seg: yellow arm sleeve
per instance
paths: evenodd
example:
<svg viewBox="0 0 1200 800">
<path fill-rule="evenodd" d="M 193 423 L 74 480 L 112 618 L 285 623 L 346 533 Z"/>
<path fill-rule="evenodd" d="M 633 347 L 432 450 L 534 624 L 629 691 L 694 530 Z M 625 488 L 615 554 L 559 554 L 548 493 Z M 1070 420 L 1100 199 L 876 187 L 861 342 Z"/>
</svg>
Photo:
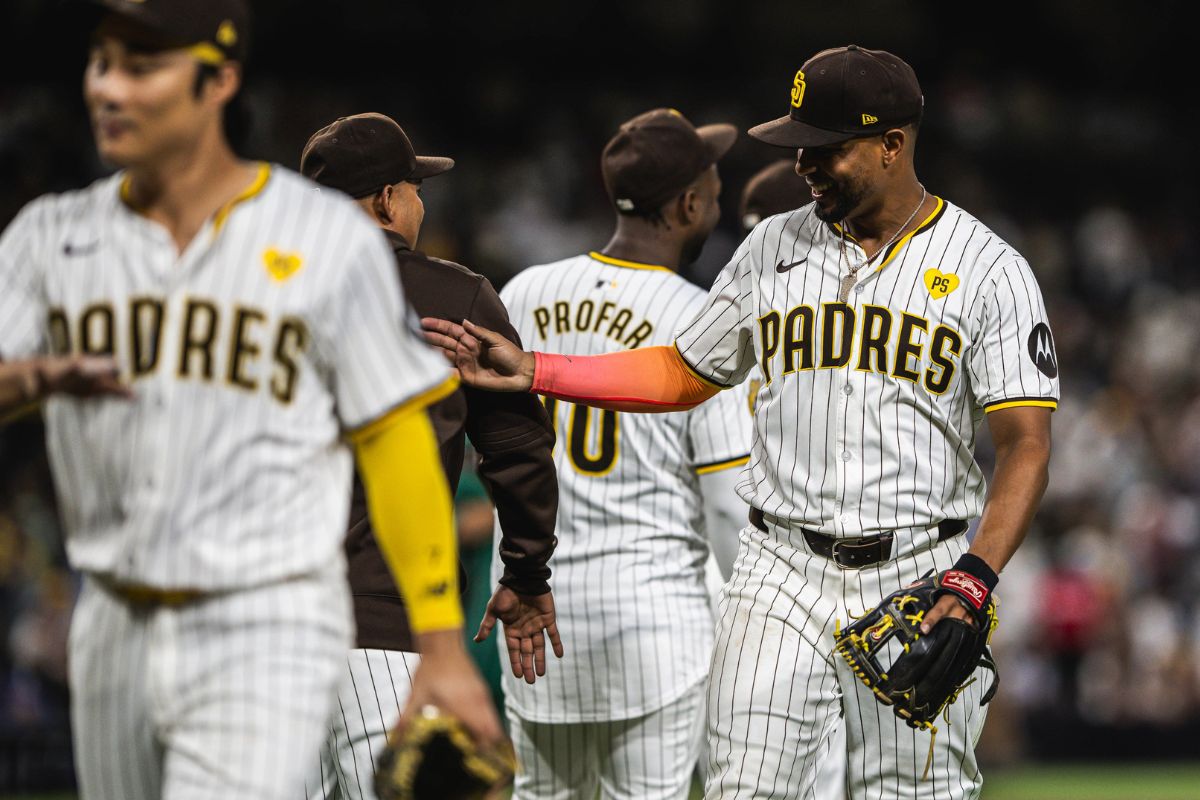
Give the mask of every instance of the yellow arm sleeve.
<svg viewBox="0 0 1200 800">
<path fill-rule="evenodd" d="M 463 612 L 459 601 L 457 548 L 451 497 L 439 457 L 434 433 L 423 405 L 399 409 L 354 437 L 357 460 L 367 497 L 368 508 L 376 539 L 406 603 L 413 634 L 463 627 Z"/>
</svg>

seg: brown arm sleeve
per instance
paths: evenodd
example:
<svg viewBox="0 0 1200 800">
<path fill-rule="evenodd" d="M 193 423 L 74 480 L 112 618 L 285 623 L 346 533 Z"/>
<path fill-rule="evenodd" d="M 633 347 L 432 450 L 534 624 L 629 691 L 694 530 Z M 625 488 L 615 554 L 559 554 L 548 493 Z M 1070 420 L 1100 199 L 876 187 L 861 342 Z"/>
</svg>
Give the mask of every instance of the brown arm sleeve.
<svg viewBox="0 0 1200 800">
<path fill-rule="evenodd" d="M 505 565 L 500 583 L 522 594 L 536 595 L 550 592 L 548 562 L 557 541 L 554 534 L 558 501 L 557 475 L 551 452 L 555 438 L 552 424 L 542 404 L 534 395 L 521 393 L 494 393 L 466 387 L 464 391 L 467 401 L 467 434 L 481 457 L 478 472 L 496 507 L 502 532 L 499 554 Z M 519 336 L 509 321 L 506 309 L 491 284 L 483 280 L 468 318 L 519 343 Z"/>
</svg>

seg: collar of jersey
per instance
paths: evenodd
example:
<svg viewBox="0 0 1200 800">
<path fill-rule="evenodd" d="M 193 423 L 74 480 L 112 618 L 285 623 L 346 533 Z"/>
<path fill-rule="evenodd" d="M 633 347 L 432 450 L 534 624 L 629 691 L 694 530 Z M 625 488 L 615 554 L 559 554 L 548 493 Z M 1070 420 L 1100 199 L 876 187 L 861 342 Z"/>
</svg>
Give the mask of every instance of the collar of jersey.
<svg viewBox="0 0 1200 800">
<path fill-rule="evenodd" d="M 235 206 L 260 194 L 266 185 L 271 175 L 271 165 L 267 162 L 259 162 L 256 176 L 249 186 L 219 209 L 213 219 L 213 236 L 218 233 Z M 141 213 L 141 209 L 133 203 L 130 194 L 130 177 L 127 173 L 121 180 L 119 191 L 120 200 L 129 208 L 137 213 Z"/>
<path fill-rule="evenodd" d="M 935 201 L 935 209 L 916 228 L 889 246 L 883 258 L 876 267 L 875 272 L 881 271 L 910 239 L 930 229 L 938 220 L 945 210 L 945 203 L 940 197 L 934 196 Z M 838 223 L 828 223 L 839 237 L 843 234 L 843 230 Z M 856 239 L 847 232 L 843 235 L 848 239 L 857 243 Z"/>
<path fill-rule="evenodd" d="M 660 265 L 655 265 L 638 262 L 623 260 L 610 257 L 596 251 L 592 251 L 588 253 L 589 257 L 606 264 L 626 268 L 645 270 L 666 271 L 670 272 L 672 270 Z"/>
</svg>

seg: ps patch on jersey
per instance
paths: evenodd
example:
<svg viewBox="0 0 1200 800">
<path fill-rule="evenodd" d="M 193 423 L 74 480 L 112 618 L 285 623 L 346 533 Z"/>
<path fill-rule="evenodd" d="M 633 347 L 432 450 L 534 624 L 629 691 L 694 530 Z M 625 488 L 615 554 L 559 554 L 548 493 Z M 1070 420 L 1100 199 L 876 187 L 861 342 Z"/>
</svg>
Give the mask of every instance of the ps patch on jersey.
<svg viewBox="0 0 1200 800">
<path fill-rule="evenodd" d="M 942 299 L 959 287 L 961 281 L 957 275 L 949 273 L 943 273 L 935 267 L 926 270 L 923 277 L 926 288 L 934 299 Z"/>
<path fill-rule="evenodd" d="M 1052 334 L 1047 324 L 1039 322 L 1033 329 L 1028 340 L 1028 351 L 1031 359 L 1038 370 L 1051 379 L 1058 377 L 1058 369 Z"/>
</svg>

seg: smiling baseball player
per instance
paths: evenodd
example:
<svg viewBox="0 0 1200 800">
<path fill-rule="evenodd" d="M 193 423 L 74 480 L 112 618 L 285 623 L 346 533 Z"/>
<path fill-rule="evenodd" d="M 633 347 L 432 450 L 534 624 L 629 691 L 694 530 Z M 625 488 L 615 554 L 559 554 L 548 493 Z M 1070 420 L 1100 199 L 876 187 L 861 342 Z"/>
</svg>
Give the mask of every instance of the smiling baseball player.
<svg viewBox="0 0 1200 800">
<path fill-rule="evenodd" d="M 797 150 L 797 172 L 806 178 L 815 202 L 758 224 L 713 286 L 704 309 L 677 333 L 675 345 L 590 357 L 524 353 L 487 330 L 428 321 L 430 341 L 455 350 L 463 378 L 480 386 L 525 390 L 620 411 L 690 409 L 743 380 L 757 363 L 765 378 L 755 406 L 755 434 L 749 473 L 738 489 L 753 509 L 720 623 L 708 699 L 708 798 L 810 797 L 836 728 L 846 725 L 849 792 L 851 798 L 978 798 L 983 783 L 973 750 L 986 714 L 981 704 L 985 681 L 972 682 L 946 710 L 946 723 L 932 750 L 929 734 L 908 728 L 863 685 L 833 649 L 836 628 L 932 570 L 942 574 L 947 589 L 920 624 L 925 633 L 948 617 L 971 622 L 1022 540 L 1049 478 L 1050 417 L 1059 393 L 1053 341 L 1036 279 L 1021 255 L 969 213 L 924 190 L 912 163 L 924 101 L 913 69 L 893 54 L 851 46 L 820 52 L 802 65 L 789 86 L 790 114 L 750 130 L 757 139 Z M 973 455 L 977 427 L 986 419 L 996 447 L 996 466 L 990 494 Z M 975 516 L 982 516 L 970 547 L 962 534 Z"/>
<path fill-rule="evenodd" d="M 82 190 L 43 197 L 26 206 L 0 238 L 0 355 L 17 360 L 80 354 L 114 359 L 132 395 L 85 399 L 57 395 L 46 404 L 47 440 L 72 565 L 86 576 L 72 622 L 69 646 L 73 741 L 79 785 L 83 798 L 297 798 L 323 736 L 353 629 L 341 545 L 349 504 L 352 457 L 357 456 L 379 541 L 402 588 L 426 659 L 414 680 L 413 704 L 439 703 L 462 717 L 481 740 L 502 739 L 499 723 L 463 646 L 450 498 L 424 407 L 456 386 L 441 357 L 422 344 L 406 308 L 385 238 L 349 200 L 318 195 L 312 183 L 275 165 L 243 162 L 234 155 L 224 129 L 225 112 L 239 88 L 248 12 L 241 0 L 99 0 L 85 5 L 95 26 L 83 81 L 100 157 L 122 170 Z"/>
</svg>

